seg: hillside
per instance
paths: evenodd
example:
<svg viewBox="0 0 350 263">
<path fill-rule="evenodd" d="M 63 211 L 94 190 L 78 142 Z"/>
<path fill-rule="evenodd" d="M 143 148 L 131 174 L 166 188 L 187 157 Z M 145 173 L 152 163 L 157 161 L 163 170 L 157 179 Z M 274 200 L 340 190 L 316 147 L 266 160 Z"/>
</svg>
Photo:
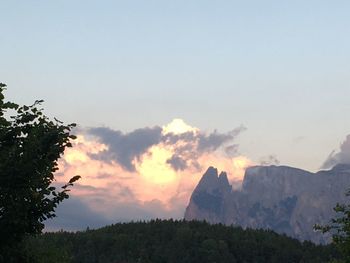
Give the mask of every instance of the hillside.
<svg viewBox="0 0 350 263">
<path fill-rule="evenodd" d="M 67 232 L 47 233 L 37 237 L 28 239 L 26 245 L 26 249 L 31 257 L 31 262 L 69 262 L 76 263 L 80 262 L 127 263 L 141 262 L 146 263 L 176 263 L 233 262 L 257 262 L 262 263 L 285 262 L 326 262 L 330 259 L 336 257 L 337 252 L 333 246 L 319 246 L 309 242 L 302 243 L 297 240 L 265 230 L 244 230 L 239 227 L 232 227 L 219 224 L 213 225 L 204 222 L 192 221 L 155 220 L 148 222 L 120 223 L 94 230 L 87 230 L 83 232 L 71 233 Z"/>
</svg>

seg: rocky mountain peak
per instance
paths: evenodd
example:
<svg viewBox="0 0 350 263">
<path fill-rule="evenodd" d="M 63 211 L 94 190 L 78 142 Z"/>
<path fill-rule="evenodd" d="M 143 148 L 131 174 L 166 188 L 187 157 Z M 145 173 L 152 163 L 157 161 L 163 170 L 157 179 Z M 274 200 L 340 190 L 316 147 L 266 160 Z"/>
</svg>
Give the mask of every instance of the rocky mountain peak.
<svg viewBox="0 0 350 263">
<path fill-rule="evenodd" d="M 283 233 L 301 240 L 310 240 L 317 243 L 325 243 L 330 241 L 330 237 L 314 231 L 313 224 L 325 224 L 334 216 L 333 209 L 337 202 L 342 203 L 346 202 L 345 192 L 350 185 L 350 165 L 341 164 L 328 171 L 321 171 L 317 173 L 312 173 L 301 169 L 285 166 L 259 166 L 251 167 L 246 170 L 241 190 L 232 190 L 225 172 L 218 173 L 216 168 L 210 167 L 203 176 L 193 193 L 185 213 L 185 219 L 190 220 L 194 219 L 203 220 L 213 223 L 218 223 L 239 225 L 243 227 L 271 229 L 279 233 Z"/>
<path fill-rule="evenodd" d="M 229 185 L 229 182 L 227 177 L 227 173 L 223 171 L 222 171 L 219 176 L 218 178 L 220 182 L 224 185 Z"/>
<path fill-rule="evenodd" d="M 207 170 L 202 177 L 197 186 L 195 190 L 196 192 L 203 190 L 203 191 L 212 192 L 218 191 L 221 192 L 231 187 L 227 178 L 227 176 L 226 172 L 221 172 L 219 176 L 218 174 L 218 170 L 212 166 L 207 169 Z"/>
<path fill-rule="evenodd" d="M 219 222 L 220 215 L 223 211 L 225 197 L 231 193 L 232 189 L 231 185 L 229 183 L 226 172 L 222 172 L 218 176 L 218 170 L 213 167 L 209 167 L 202 177 L 197 186 L 192 194 L 189 206 L 186 209 L 186 215 L 187 219 L 205 219 L 210 222 Z M 199 208 L 204 208 L 204 213 L 201 212 Z"/>
</svg>

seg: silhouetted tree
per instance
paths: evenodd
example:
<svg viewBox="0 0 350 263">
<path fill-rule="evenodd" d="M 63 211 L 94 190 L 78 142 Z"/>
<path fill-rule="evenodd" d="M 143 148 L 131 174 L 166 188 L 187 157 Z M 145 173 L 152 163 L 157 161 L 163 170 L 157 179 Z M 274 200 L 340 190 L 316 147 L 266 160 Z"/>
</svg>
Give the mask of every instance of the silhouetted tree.
<svg viewBox="0 0 350 263">
<path fill-rule="evenodd" d="M 350 262 L 350 204 L 341 204 L 337 203 L 337 204 L 333 209 L 336 213 L 335 218 L 331 219 L 330 223 L 326 225 L 315 225 L 315 229 L 323 232 L 324 233 L 328 232 L 332 234 L 332 240 L 334 244 L 338 247 L 344 258 L 344 261 L 333 261 L 336 262 Z M 346 191 L 346 196 L 350 196 L 350 190 Z"/>
<path fill-rule="evenodd" d="M 0 262 L 25 262 L 19 250 L 24 236 L 41 233 L 44 227 L 43 221 L 55 216 L 55 209 L 59 203 L 68 197 L 69 188 L 81 176 L 75 176 L 59 190 L 52 186 L 54 174 L 58 169 L 57 161 L 66 148 L 72 146 L 70 140 L 76 138 L 70 133 L 75 124 L 65 125 L 56 119 L 52 121 L 44 115 L 40 106 L 43 101 L 37 101 L 31 106 L 20 106 L 15 103 L 5 101 L 4 96 L 5 84 L 0 83 Z"/>
</svg>

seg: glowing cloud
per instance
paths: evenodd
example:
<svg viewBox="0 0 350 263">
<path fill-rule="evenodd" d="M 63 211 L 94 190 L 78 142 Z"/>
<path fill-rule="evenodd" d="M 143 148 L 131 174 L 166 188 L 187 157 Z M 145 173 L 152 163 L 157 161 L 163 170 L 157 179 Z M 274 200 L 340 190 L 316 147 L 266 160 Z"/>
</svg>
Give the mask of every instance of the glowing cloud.
<svg viewBox="0 0 350 263">
<path fill-rule="evenodd" d="M 137 172 L 147 180 L 155 184 L 164 185 L 172 183 L 176 180 L 176 173 L 166 161 L 171 157 L 172 153 L 170 149 L 160 145 L 152 146 L 147 153 L 142 156 L 140 160 L 136 162 L 136 168 Z"/>
<path fill-rule="evenodd" d="M 91 209 L 111 218 L 138 219 L 155 216 L 160 217 L 182 217 L 191 194 L 207 167 L 212 165 L 227 172 L 229 180 L 236 189 L 242 181 L 245 169 L 253 163 L 245 156 L 229 156 L 225 150 L 230 147 L 238 134 L 244 129 L 240 127 L 227 133 L 219 133 L 215 131 L 209 134 L 202 132 L 197 128 L 190 126 L 180 119 L 174 119 L 172 122 L 162 127 L 138 129 L 130 133 L 124 133 L 106 128 L 97 128 L 81 130 L 74 143 L 74 147 L 67 150 L 60 162 L 60 171 L 57 175 L 58 183 L 65 183 L 72 175 L 80 174 L 82 178 L 72 192 L 72 194 Z M 128 206 L 132 210 L 137 208 L 139 212 L 119 215 L 118 208 Z M 237 144 L 232 145 L 237 149 Z"/>
<path fill-rule="evenodd" d="M 183 134 L 189 132 L 196 132 L 200 131 L 198 129 L 187 124 L 181 119 L 174 119 L 173 121 L 166 125 L 162 127 L 162 133 L 165 134 L 169 134 L 171 133 L 176 135 Z"/>
</svg>

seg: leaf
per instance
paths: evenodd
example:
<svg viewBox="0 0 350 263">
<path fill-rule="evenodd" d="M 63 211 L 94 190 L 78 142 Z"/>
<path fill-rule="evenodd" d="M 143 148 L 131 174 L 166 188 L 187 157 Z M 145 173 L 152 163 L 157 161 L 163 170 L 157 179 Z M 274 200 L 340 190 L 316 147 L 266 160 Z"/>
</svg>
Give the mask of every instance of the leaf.
<svg viewBox="0 0 350 263">
<path fill-rule="evenodd" d="M 4 103 L 3 107 L 5 108 L 12 109 L 16 109 L 14 110 L 18 109 L 19 105 L 15 103 L 9 102 L 5 102 L 7 103 Z"/>
<path fill-rule="evenodd" d="M 36 100 L 35 102 L 36 104 L 40 104 L 44 102 L 44 100 Z"/>
<path fill-rule="evenodd" d="M 82 177 L 79 175 L 77 175 L 73 177 L 69 180 L 69 184 L 73 183 L 80 179 Z"/>
</svg>

